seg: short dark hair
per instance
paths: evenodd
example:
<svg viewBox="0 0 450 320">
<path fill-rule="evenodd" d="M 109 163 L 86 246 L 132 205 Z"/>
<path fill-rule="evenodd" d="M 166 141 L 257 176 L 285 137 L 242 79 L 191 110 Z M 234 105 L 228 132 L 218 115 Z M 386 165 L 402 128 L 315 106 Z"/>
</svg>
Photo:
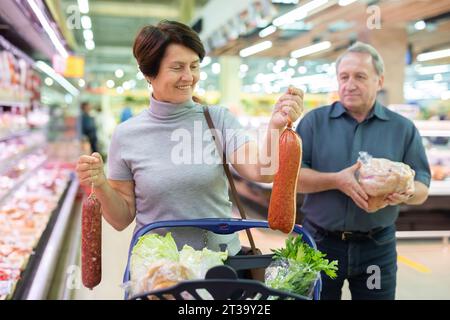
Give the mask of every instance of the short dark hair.
<svg viewBox="0 0 450 320">
<path fill-rule="evenodd" d="M 161 61 L 164 56 L 167 46 L 173 43 L 182 45 L 192 50 L 197 53 L 201 62 L 205 55 L 205 49 L 198 35 L 191 27 L 179 22 L 166 20 L 161 20 L 157 26 L 148 25 L 142 28 L 135 39 L 133 47 L 133 54 L 137 61 L 140 70 L 145 76 L 155 77 L 158 73 Z"/>
</svg>

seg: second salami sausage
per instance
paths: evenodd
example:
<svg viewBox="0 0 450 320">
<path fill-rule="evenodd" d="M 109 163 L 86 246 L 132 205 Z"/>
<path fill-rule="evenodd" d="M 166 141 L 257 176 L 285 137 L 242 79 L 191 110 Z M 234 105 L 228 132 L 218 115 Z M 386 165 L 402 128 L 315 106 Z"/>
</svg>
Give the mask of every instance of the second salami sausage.
<svg viewBox="0 0 450 320">
<path fill-rule="evenodd" d="M 279 230 L 285 233 L 290 233 L 294 227 L 296 219 L 296 201 L 297 181 L 300 169 L 302 153 L 302 144 L 300 139 L 289 123 L 288 126 L 281 135 L 279 141 L 279 167 L 274 179 L 269 207 L 268 220 L 270 228 L 275 230 Z"/>
</svg>

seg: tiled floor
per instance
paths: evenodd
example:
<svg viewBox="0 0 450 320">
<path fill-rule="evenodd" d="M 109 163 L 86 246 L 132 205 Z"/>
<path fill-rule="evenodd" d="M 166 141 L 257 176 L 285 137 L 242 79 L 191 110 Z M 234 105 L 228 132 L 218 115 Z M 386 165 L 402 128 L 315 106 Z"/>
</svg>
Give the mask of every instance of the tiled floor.
<svg viewBox="0 0 450 320">
<path fill-rule="evenodd" d="M 119 232 L 114 229 L 103 219 L 102 246 L 102 280 L 100 284 L 92 290 L 87 289 L 82 286 L 78 289 L 73 289 L 73 299 L 88 300 L 108 300 L 123 299 L 124 292 L 121 286 L 122 282 L 123 273 L 125 269 L 128 254 L 128 250 L 134 228 L 134 224 L 123 231 Z"/>
<path fill-rule="evenodd" d="M 418 240 L 403 240 L 398 242 L 398 253 L 399 257 L 398 270 L 397 299 L 450 299 L 450 260 L 449 245 L 437 240 L 432 241 Z M 123 290 L 121 286 L 123 271 L 125 267 L 129 244 L 134 226 L 130 226 L 125 231 L 117 232 L 104 221 L 103 244 L 103 278 L 101 284 L 91 291 L 83 288 L 74 291 L 73 299 L 123 299 Z M 269 230 L 255 229 L 253 233 L 257 244 L 264 252 L 270 252 L 270 249 L 283 246 L 285 237 L 283 234 Z M 343 291 L 343 299 L 350 299 L 350 292 L 345 284 Z M 262 219 L 262 218 L 247 208 L 248 218 Z M 244 233 L 239 235 L 243 243 L 247 241 Z"/>
</svg>

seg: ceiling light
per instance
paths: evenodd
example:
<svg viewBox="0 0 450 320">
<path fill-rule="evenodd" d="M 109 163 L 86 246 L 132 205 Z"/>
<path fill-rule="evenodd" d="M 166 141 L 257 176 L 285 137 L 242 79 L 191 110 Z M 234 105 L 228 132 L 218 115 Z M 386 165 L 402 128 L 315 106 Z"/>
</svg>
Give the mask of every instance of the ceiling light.
<svg viewBox="0 0 450 320">
<path fill-rule="evenodd" d="M 84 79 L 79 79 L 78 84 L 80 88 L 83 88 L 84 87 L 86 83 Z"/>
<path fill-rule="evenodd" d="M 298 72 L 301 74 L 303 74 L 307 73 L 307 68 L 305 66 L 301 66 L 298 68 Z"/>
<path fill-rule="evenodd" d="M 241 57 L 246 57 L 257 53 L 263 51 L 272 47 L 272 42 L 270 41 L 265 41 L 252 46 L 251 46 L 241 50 L 240 51 L 239 53 Z"/>
<path fill-rule="evenodd" d="M 83 29 L 83 34 L 84 38 L 86 41 L 89 40 L 93 40 L 94 36 L 92 30 L 90 29 L 85 29 L 84 31 Z"/>
<path fill-rule="evenodd" d="M 276 65 L 282 68 L 286 66 L 286 62 L 283 60 L 281 59 L 276 61 Z"/>
<path fill-rule="evenodd" d="M 442 50 L 430 52 L 420 54 L 417 56 L 417 60 L 423 62 L 421 61 L 425 61 L 437 59 L 441 58 L 448 57 L 450 56 L 450 49 L 446 49 Z"/>
<path fill-rule="evenodd" d="M 208 76 L 206 72 L 202 71 L 200 74 L 200 80 L 204 81 L 205 80 L 209 77 Z"/>
<path fill-rule="evenodd" d="M 215 74 L 219 74 L 221 71 L 221 67 L 219 63 L 213 63 L 211 67 L 212 72 Z"/>
<path fill-rule="evenodd" d="M 295 73 L 295 70 L 292 68 L 288 68 L 290 69 L 286 69 L 288 70 L 286 71 L 288 75 L 292 77 Z"/>
<path fill-rule="evenodd" d="M 124 71 L 121 69 L 117 69 L 115 72 L 115 76 L 118 78 L 122 78 L 124 75 Z"/>
<path fill-rule="evenodd" d="M 346 6 L 358 0 L 339 0 L 338 4 L 341 6 Z"/>
<path fill-rule="evenodd" d="M 50 77 L 46 77 L 44 81 L 47 86 L 52 86 L 54 82 Z"/>
<path fill-rule="evenodd" d="M 78 4 L 79 10 L 81 13 L 85 14 L 89 13 L 89 4 L 88 0 L 78 0 Z"/>
<path fill-rule="evenodd" d="M 267 27 L 259 32 L 259 36 L 262 38 L 263 38 L 270 35 L 270 34 L 274 34 L 272 33 L 276 32 L 277 28 L 275 26 L 271 25 Z"/>
<path fill-rule="evenodd" d="M 139 71 L 136 75 L 137 80 L 143 80 L 145 78 L 142 72 Z"/>
<path fill-rule="evenodd" d="M 85 45 L 86 49 L 91 50 L 95 49 L 95 42 L 91 40 L 87 40 L 86 42 L 85 40 Z"/>
<path fill-rule="evenodd" d="M 291 57 L 294 58 L 298 58 L 312 54 L 329 49 L 331 46 L 331 42 L 327 41 L 325 41 L 307 47 L 292 51 L 291 53 Z"/>
<path fill-rule="evenodd" d="M 417 21 L 414 25 L 415 29 L 418 30 L 424 30 L 426 28 L 426 24 L 425 21 L 421 20 L 419 21 Z"/>
<path fill-rule="evenodd" d="M 45 73 L 52 78 L 57 82 L 65 89 L 70 93 L 75 96 L 79 95 L 79 90 L 75 88 L 72 84 L 63 77 L 61 75 L 57 74 L 55 70 L 48 65 L 42 61 L 36 61 L 35 66 L 43 72 Z"/>
<path fill-rule="evenodd" d="M 329 2 L 327 1 L 329 0 L 313 0 L 277 18 L 273 21 L 273 25 L 278 26 L 280 26 L 288 23 L 292 23 L 298 20 L 300 20 L 306 18 L 309 12 L 320 7 L 321 6 Z"/>
<path fill-rule="evenodd" d="M 298 61 L 298 60 L 294 58 L 290 58 L 292 59 L 289 59 L 288 64 L 289 62 L 289 66 L 293 67 L 297 65 Z"/>
<path fill-rule="evenodd" d="M 123 94 L 124 92 L 124 88 L 120 86 L 116 88 L 116 92 L 119 94 Z"/>
<path fill-rule="evenodd" d="M 81 24 L 84 29 L 90 29 L 92 28 L 92 24 L 91 20 L 89 16 L 84 15 L 84 16 L 81 17 Z"/>
<path fill-rule="evenodd" d="M 240 67 L 240 72 L 244 73 L 248 72 L 249 68 L 249 66 L 245 64 L 241 64 Z"/>
<path fill-rule="evenodd" d="M 47 33 L 50 39 L 55 47 L 59 53 L 63 58 L 67 58 L 68 56 L 67 50 L 65 48 L 56 34 L 54 30 L 50 25 L 49 22 L 43 13 L 34 0 L 28 0 L 28 3 L 40 22 L 42 26 Z"/>
<path fill-rule="evenodd" d="M 111 89 L 112 88 L 115 86 L 115 82 L 113 80 L 109 80 L 106 82 L 106 86 Z"/>
<path fill-rule="evenodd" d="M 131 88 L 131 86 L 129 82 L 127 81 L 125 81 L 122 85 L 123 89 L 126 90 L 130 90 Z"/>
</svg>

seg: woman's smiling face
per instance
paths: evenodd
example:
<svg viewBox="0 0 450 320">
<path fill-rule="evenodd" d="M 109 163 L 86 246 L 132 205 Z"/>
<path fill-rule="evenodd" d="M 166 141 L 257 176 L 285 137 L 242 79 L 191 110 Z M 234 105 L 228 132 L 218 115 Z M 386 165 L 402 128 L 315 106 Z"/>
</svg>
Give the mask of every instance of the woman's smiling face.
<svg viewBox="0 0 450 320">
<path fill-rule="evenodd" d="M 157 77 L 149 77 L 149 79 L 153 88 L 153 96 L 157 101 L 179 104 L 191 99 L 196 85 L 199 80 L 200 70 L 200 59 L 197 53 L 190 49 L 180 44 L 170 44 L 166 49 L 165 54 L 161 62 Z"/>
</svg>

